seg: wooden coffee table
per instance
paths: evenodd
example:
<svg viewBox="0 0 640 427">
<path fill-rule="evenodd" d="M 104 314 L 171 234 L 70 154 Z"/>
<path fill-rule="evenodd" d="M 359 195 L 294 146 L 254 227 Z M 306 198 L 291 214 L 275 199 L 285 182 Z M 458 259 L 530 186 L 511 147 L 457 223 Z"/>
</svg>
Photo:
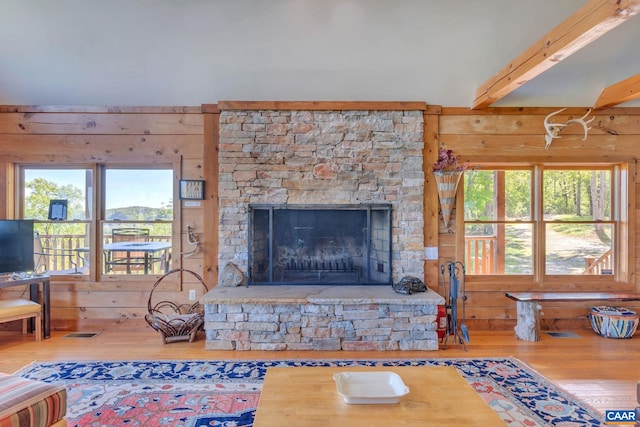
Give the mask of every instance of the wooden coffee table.
<svg viewBox="0 0 640 427">
<path fill-rule="evenodd" d="M 292 368 L 268 368 L 255 416 L 254 427 L 311 426 L 346 426 L 350 427 L 397 426 L 499 426 L 505 424 L 493 409 L 482 399 L 465 379 L 452 367 L 296 367 Z M 335 372 L 388 371 L 397 373 L 411 391 L 396 404 L 369 404 L 361 405 L 347 404 L 337 391 L 333 376 Z"/>
</svg>

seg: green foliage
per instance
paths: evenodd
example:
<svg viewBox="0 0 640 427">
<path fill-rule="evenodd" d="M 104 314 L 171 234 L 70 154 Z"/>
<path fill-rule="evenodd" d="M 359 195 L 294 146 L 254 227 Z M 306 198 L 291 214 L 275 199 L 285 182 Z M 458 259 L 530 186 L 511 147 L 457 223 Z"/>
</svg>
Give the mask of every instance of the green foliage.
<svg viewBox="0 0 640 427">
<path fill-rule="evenodd" d="M 465 220 L 473 220 L 488 221 L 497 219 L 497 199 L 498 173 L 504 175 L 505 197 L 505 217 L 509 219 L 523 218 L 528 220 L 531 215 L 530 209 L 531 203 L 531 173 L 527 170 L 511 170 L 505 171 L 483 170 L 472 170 L 465 173 Z"/>
<path fill-rule="evenodd" d="M 583 271 L 585 256 L 599 256 L 611 248 L 613 226 L 597 221 L 611 219 L 611 191 L 612 169 L 585 170 L 553 169 L 548 167 L 538 169 L 541 174 L 542 200 L 534 200 L 541 204 L 547 235 L 546 247 L 538 248 L 545 256 L 545 266 L 547 274 L 564 274 Z M 465 236 L 469 241 L 476 240 L 504 239 L 503 245 L 498 245 L 503 252 L 492 255 L 503 265 L 505 274 L 532 274 L 533 251 L 531 226 L 524 223 L 533 219 L 531 209 L 537 190 L 532 179 L 534 169 L 508 170 L 476 170 L 465 172 L 464 196 L 465 200 L 465 221 L 482 221 L 465 225 Z"/>
<path fill-rule="evenodd" d="M 43 222 L 36 222 L 34 226 L 36 232 L 42 235 L 70 235 L 87 236 L 89 232 L 89 222 L 93 219 L 89 211 L 85 210 L 85 198 L 83 190 L 72 185 L 60 185 L 42 178 L 35 178 L 25 183 L 26 195 L 24 205 L 24 218 L 38 220 Z M 153 208 L 137 206 L 122 208 L 111 209 L 106 212 L 106 218 L 121 221 L 169 221 L 166 223 L 130 224 L 125 226 L 138 226 L 142 228 L 149 228 L 151 236 L 171 236 L 173 213 L 172 202 L 159 208 Z M 66 199 L 68 204 L 68 221 L 81 221 L 73 222 L 59 221 L 51 222 L 47 221 L 50 199 Z M 124 226 L 119 223 L 113 226 L 105 224 L 105 235 L 110 235 L 110 228 Z"/>
<path fill-rule="evenodd" d="M 543 208 L 545 216 L 556 218 L 560 215 L 573 215 L 585 220 L 598 220 L 611 218 L 611 172 L 607 170 L 543 170 Z M 498 195 L 501 183 L 504 182 L 504 219 L 530 219 L 532 194 L 531 170 L 473 170 L 465 172 L 465 221 L 499 220 L 497 212 Z"/>
<path fill-rule="evenodd" d="M 465 200 L 464 204 L 465 210 L 465 220 L 488 220 L 492 219 L 489 207 L 493 204 L 494 196 L 493 171 L 472 170 L 465 173 Z"/>
<path fill-rule="evenodd" d="M 575 215 L 584 220 L 594 220 L 610 218 L 611 200 L 610 201 L 611 175 L 609 171 L 565 170 L 550 170 L 543 173 L 543 191 L 544 195 L 543 206 L 544 214 L 556 218 L 559 215 Z"/>
<path fill-rule="evenodd" d="M 506 171 L 506 218 L 517 218 L 530 219 L 531 215 L 531 173 L 527 170 L 516 170 L 512 171 Z"/>
<path fill-rule="evenodd" d="M 86 218 L 84 210 L 84 196 L 82 190 L 71 185 L 66 185 L 60 186 L 52 182 L 42 178 L 35 178 L 25 184 L 26 192 L 24 211 L 24 217 L 43 220 L 46 220 L 48 216 L 49 202 L 52 199 L 64 199 L 68 200 L 68 218 L 81 220 Z"/>
</svg>

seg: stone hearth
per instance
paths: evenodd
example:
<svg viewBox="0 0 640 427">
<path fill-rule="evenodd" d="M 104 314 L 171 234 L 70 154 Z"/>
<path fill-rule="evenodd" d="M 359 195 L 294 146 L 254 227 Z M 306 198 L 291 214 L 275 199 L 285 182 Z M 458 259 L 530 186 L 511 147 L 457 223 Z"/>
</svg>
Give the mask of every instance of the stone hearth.
<svg viewBox="0 0 640 427">
<path fill-rule="evenodd" d="M 444 299 L 433 291 L 408 295 L 396 294 L 390 287 L 372 286 L 284 286 L 217 287 L 205 294 L 201 300 L 205 308 L 206 350 L 344 350 L 362 351 L 395 350 L 438 350 L 436 326 L 437 305 L 444 305 Z"/>
</svg>

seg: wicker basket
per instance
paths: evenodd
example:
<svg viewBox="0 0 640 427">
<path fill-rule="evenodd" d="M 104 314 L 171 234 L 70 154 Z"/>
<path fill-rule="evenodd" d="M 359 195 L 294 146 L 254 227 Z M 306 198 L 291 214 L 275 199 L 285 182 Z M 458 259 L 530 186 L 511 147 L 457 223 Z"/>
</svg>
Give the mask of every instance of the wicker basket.
<svg viewBox="0 0 640 427">
<path fill-rule="evenodd" d="M 596 333 L 604 337 L 611 338 L 631 338 L 634 334 L 639 323 L 639 319 L 635 312 L 623 307 L 597 306 L 599 307 L 592 307 L 589 317 L 592 327 Z"/>
<path fill-rule="evenodd" d="M 202 279 L 199 275 L 192 271 L 184 269 L 173 269 L 165 274 L 156 281 L 151 290 L 148 301 L 148 313 L 144 318 L 150 326 L 161 334 L 163 344 L 171 342 L 188 340 L 189 342 L 193 342 L 198 331 L 204 323 L 204 313 L 203 306 L 198 302 L 191 304 L 179 304 L 169 301 L 161 301 L 154 304 L 153 301 L 154 291 L 162 281 L 171 275 L 181 273 L 188 273 L 195 277 L 201 284 L 205 293 L 209 290 Z"/>
</svg>

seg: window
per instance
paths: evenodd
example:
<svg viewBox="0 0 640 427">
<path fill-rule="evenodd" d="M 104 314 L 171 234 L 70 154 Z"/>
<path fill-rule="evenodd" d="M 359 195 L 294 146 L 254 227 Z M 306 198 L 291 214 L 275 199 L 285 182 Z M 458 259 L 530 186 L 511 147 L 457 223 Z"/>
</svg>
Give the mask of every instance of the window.
<svg viewBox="0 0 640 427">
<path fill-rule="evenodd" d="M 612 185 L 620 168 L 603 165 L 574 167 L 547 165 L 537 165 L 526 168 L 478 168 L 465 172 L 464 191 L 465 256 L 467 274 L 480 275 L 533 275 L 537 278 L 564 275 L 616 275 L 615 243 L 619 228 L 616 212 L 621 206 L 615 206 Z"/>
<path fill-rule="evenodd" d="M 109 167 L 104 169 L 104 219 L 102 223 L 102 235 L 104 259 L 103 273 L 111 275 L 132 274 L 163 274 L 169 270 L 171 257 L 171 245 L 173 213 L 172 203 L 173 193 L 173 171 L 169 169 L 115 168 Z"/>
<path fill-rule="evenodd" d="M 39 272 L 51 275 L 75 275 L 97 277 L 150 274 L 162 274 L 170 269 L 172 248 L 174 175 L 173 166 L 109 167 L 98 165 L 87 167 L 66 166 L 58 169 L 36 166 L 20 166 L 21 217 L 35 219 L 34 261 Z M 67 219 L 48 219 L 51 200 L 67 202 Z M 100 186 L 94 185 L 96 175 L 101 175 Z"/>
<path fill-rule="evenodd" d="M 611 218 L 611 170 L 595 170 L 545 170 L 543 177 L 543 207 L 545 242 L 545 271 L 547 275 L 570 274 L 613 274 L 612 253 L 612 246 L 614 239 L 615 225 Z"/>
<path fill-rule="evenodd" d="M 34 264 L 37 272 L 53 275 L 73 274 L 86 275 L 90 272 L 85 249 L 89 249 L 91 222 L 93 218 L 91 198 L 93 185 L 93 170 L 84 168 L 72 168 L 58 169 L 31 167 L 24 167 L 22 171 L 23 192 L 22 217 L 28 219 L 34 219 Z M 64 200 L 67 204 L 66 219 L 49 219 L 50 200 Z"/>
</svg>

